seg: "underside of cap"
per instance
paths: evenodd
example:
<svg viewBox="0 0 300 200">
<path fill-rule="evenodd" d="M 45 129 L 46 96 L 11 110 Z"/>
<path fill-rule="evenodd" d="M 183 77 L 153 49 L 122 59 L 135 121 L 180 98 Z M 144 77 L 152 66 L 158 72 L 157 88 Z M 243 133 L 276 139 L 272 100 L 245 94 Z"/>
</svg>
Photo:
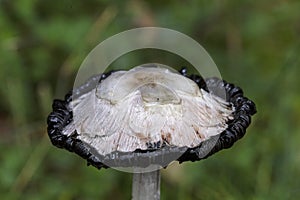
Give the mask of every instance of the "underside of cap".
<svg viewBox="0 0 300 200">
<path fill-rule="evenodd" d="M 243 137 L 251 121 L 251 116 L 256 112 L 254 103 L 245 97 L 240 88 L 216 78 L 209 78 L 204 81 L 199 75 L 187 75 L 184 70 L 179 74 L 163 69 L 138 68 L 130 71 L 122 71 L 99 75 L 93 77 L 80 87 L 65 96 L 65 100 L 54 100 L 53 105 L 53 111 L 48 118 L 48 134 L 53 144 L 60 148 L 64 148 L 79 155 L 88 161 L 88 163 L 98 168 L 117 167 L 146 167 L 152 164 L 156 164 L 165 167 L 171 162 L 177 159 L 179 162 L 200 160 L 209 156 L 222 149 L 231 147 L 234 142 Z M 224 90 L 226 94 L 226 100 L 217 96 L 219 90 Z"/>
</svg>

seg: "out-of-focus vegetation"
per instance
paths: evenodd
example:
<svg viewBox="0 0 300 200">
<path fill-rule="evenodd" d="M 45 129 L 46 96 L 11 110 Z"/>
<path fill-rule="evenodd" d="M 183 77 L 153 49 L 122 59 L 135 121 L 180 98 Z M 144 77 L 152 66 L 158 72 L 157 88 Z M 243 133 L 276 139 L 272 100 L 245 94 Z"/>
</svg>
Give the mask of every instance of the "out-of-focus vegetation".
<svg viewBox="0 0 300 200">
<path fill-rule="evenodd" d="M 131 28 L 147 26 L 158 26 L 177 30 L 190 36 L 204 46 L 216 62 L 224 79 L 242 87 L 246 95 L 255 101 L 258 111 L 245 137 L 228 150 L 224 150 L 206 160 L 194 163 L 174 164 L 162 172 L 162 199 L 300 199 L 300 193 L 300 85 L 300 1 L 295 0 L 227 1 L 141 1 L 137 0 L 121 1 L 96 0 L 90 1 L 73 1 L 69 0 L 53 1 L 21 0 L 17 1 L 1 0 L 0 5 L 0 159 L 0 199 L 130 199 L 131 191 L 131 174 L 119 172 L 112 169 L 98 171 L 92 167 L 86 167 L 86 162 L 74 154 L 52 147 L 46 133 L 46 118 L 50 111 L 53 98 L 60 98 L 71 89 L 77 71 L 85 56 L 100 42 L 110 36 Z M 156 61 L 172 66 L 186 65 L 185 61 L 180 60 L 177 56 L 156 50 L 147 50 L 143 53 L 137 51 L 122 57 L 116 62 L 124 67 L 139 65 L 143 62 Z"/>
</svg>

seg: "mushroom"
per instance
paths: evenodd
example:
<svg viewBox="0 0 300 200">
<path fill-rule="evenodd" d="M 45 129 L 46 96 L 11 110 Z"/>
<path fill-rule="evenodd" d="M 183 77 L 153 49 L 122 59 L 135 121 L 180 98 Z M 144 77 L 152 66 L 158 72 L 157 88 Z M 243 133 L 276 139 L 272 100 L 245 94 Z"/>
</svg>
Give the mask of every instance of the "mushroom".
<svg viewBox="0 0 300 200">
<path fill-rule="evenodd" d="M 153 65 L 146 67 L 142 66 L 134 68 L 128 71 L 116 71 L 91 77 L 86 83 L 67 94 L 64 100 L 54 100 L 52 113 L 48 116 L 48 133 L 52 144 L 60 148 L 64 148 L 81 156 L 90 164 L 97 168 L 120 167 L 124 168 L 145 169 L 149 172 L 169 165 L 175 159 L 181 163 L 187 161 L 196 161 L 206 158 L 219 151 L 230 147 L 239 139 L 243 137 L 251 121 L 251 116 L 256 113 L 255 103 L 243 96 L 242 89 L 217 78 L 209 78 L 204 80 L 200 75 L 188 75 L 187 70 L 184 68 L 178 72 L 165 68 Z M 225 97 L 219 94 L 221 90 L 225 93 Z"/>
</svg>

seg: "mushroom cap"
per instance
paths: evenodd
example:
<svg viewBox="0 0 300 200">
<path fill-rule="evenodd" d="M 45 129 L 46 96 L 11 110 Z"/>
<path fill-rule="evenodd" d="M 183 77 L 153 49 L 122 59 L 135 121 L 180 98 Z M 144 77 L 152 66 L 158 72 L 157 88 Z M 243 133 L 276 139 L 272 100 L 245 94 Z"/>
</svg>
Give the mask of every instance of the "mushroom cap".
<svg viewBox="0 0 300 200">
<path fill-rule="evenodd" d="M 177 159 L 179 162 L 200 160 L 224 148 L 228 148 L 237 140 L 243 136 L 251 120 L 251 116 L 256 112 L 254 103 L 243 96 L 241 89 L 216 78 L 211 78 L 204 81 L 200 76 L 193 75 L 189 76 L 185 73 L 180 74 L 165 68 L 157 67 L 137 67 L 127 71 L 120 71 L 94 76 L 83 85 L 66 96 L 65 100 L 55 100 L 53 104 L 53 111 L 48 118 L 48 131 L 50 139 L 55 146 L 72 151 L 87 159 L 88 163 L 98 168 L 105 167 L 140 167 L 144 168 L 153 165 L 165 167 L 171 162 Z M 224 90 L 226 94 L 226 100 L 217 95 L 219 90 Z"/>
</svg>

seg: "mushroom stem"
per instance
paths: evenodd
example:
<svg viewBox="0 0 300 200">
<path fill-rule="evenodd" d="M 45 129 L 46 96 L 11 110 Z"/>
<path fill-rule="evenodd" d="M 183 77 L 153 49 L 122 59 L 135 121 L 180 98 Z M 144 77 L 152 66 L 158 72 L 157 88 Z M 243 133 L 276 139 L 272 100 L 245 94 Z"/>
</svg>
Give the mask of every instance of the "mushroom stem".
<svg viewBox="0 0 300 200">
<path fill-rule="evenodd" d="M 133 174 L 132 189 L 132 200 L 159 200 L 160 198 L 160 172 L 161 171 L 157 170 L 155 171 L 143 173 L 135 173 Z"/>
</svg>

